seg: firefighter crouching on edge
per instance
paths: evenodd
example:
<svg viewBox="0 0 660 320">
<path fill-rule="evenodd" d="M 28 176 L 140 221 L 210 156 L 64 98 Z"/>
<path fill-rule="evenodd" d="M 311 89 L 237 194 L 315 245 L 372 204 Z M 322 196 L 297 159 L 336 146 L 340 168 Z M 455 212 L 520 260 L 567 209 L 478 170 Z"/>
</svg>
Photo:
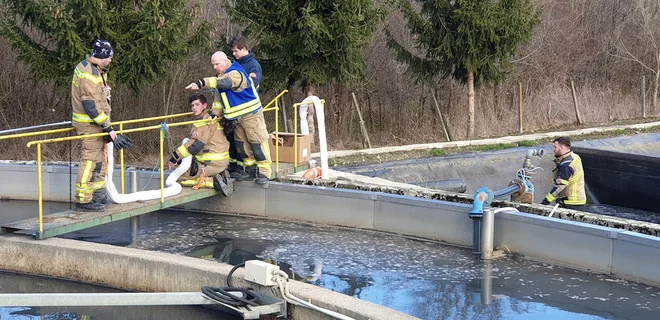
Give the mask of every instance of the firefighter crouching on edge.
<svg viewBox="0 0 660 320">
<path fill-rule="evenodd" d="M 554 186 L 541 203 L 547 205 L 556 200 L 562 207 L 578 209 L 586 204 L 586 199 L 584 175 L 581 158 L 571 150 L 571 140 L 567 137 L 559 137 L 553 140 L 556 168 L 553 170 L 554 174 Z"/>
<path fill-rule="evenodd" d="M 268 143 L 268 134 L 263 115 L 262 105 L 252 80 L 238 62 L 231 63 L 225 53 L 219 51 L 213 54 L 214 69 L 221 76 L 204 78 L 188 85 L 186 90 L 215 89 L 219 92 L 222 106 L 221 113 L 216 116 L 222 117 L 227 130 L 231 131 L 231 126 L 235 126 L 235 141 L 238 152 L 242 155 L 246 173 L 250 175 L 257 184 L 267 184 L 271 173 L 271 161 Z"/>
<path fill-rule="evenodd" d="M 195 92 L 189 99 L 190 106 L 194 114 L 193 119 L 201 121 L 193 123 L 189 140 L 181 145 L 173 152 L 168 164 L 170 170 L 180 163 L 183 157 L 194 155 L 190 170 L 177 179 L 182 186 L 190 186 L 194 189 L 205 188 L 212 188 L 220 192 L 225 196 L 229 196 L 233 190 L 233 185 L 227 168 L 229 161 L 229 144 L 217 117 L 212 119 L 209 113 L 207 101 L 204 95 Z"/>
<path fill-rule="evenodd" d="M 129 147 L 133 141 L 122 135 L 118 136 L 110 124 L 110 87 L 107 81 L 106 69 L 112 60 L 114 52 L 110 43 L 104 40 L 96 40 L 93 45 L 93 52 L 77 65 L 74 71 L 71 88 L 72 110 L 72 124 L 78 135 L 94 134 L 107 132 L 108 136 L 92 137 L 81 139 L 81 158 L 77 173 L 76 186 L 76 210 L 83 211 L 103 211 L 108 202 L 105 188 L 106 166 L 105 151 L 107 138 L 113 141 L 115 146 L 119 149 Z"/>
</svg>

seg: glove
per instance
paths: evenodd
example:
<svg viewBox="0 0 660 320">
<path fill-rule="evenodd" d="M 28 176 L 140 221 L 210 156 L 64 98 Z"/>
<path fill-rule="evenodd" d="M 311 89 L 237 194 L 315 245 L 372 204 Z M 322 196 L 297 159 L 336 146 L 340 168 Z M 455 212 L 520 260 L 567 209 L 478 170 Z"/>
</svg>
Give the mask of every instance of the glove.
<svg viewBox="0 0 660 320">
<path fill-rule="evenodd" d="M 546 199 L 544 198 L 541 203 L 541 204 L 546 205 L 550 205 L 550 202 Z"/>
<path fill-rule="evenodd" d="M 237 120 L 228 120 L 225 118 L 223 118 L 220 122 L 220 123 L 223 128 L 225 135 L 227 136 L 231 135 L 234 131 L 237 124 Z"/>
<path fill-rule="evenodd" d="M 122 149 L 129 148 L 132 146 L 133 142 L 131 139 L 126 136 L 122 134 L 116 136 L 118 137 L 113 141 L 116 148 L 121 150 Z"/>
</svg>

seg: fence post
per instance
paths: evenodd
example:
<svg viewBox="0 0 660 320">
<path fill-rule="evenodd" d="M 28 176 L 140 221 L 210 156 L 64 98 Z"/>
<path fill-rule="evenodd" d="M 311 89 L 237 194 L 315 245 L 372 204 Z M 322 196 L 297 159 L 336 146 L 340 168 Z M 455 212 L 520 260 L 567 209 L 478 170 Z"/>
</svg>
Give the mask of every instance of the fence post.
<svg viewBox="0 0 660 320">
<path fill-rule="evenodd" d="M 366 127 L 363 119 L 354 93 L 351 93 L 353 98 L 354 103 L 359 117 L 361 130 L 366 142 L 368 148 L 372 148 Z"/>
<path fill-rule="evenodd" d="M 575 89 L 573 80 L 571 80 L 571 87 L 574 105 L 576 116 L 578 123 L 578 124 L 582 124 L 582 120 L 579 112 Z"/>
<path fill-rule="evenodd" d="M 642 112 L 643 118 L 646 118 L 646 95 L 645 80 L 645 76 L 642 76 L 642 92 L 641 90 L 642 98 Z"/>
<path fill-rule="evenodd" d="M 523 134 L 523 101 L 522 84 L 523 83 L 519 82 L 519 133 Z"/>
<path fill-rule="evenodd" d="M 441 125 L 443 129 L 444 134 L 447 141 L 451 141 L 447 128 L 445 124 L 444 119 L 439 108 L 439 105 L 436 96 L 436 90 L 432 88 L 431 91 L 433 98 L 436 111 L 439 117 L 439 120 Z"/>
</svg>

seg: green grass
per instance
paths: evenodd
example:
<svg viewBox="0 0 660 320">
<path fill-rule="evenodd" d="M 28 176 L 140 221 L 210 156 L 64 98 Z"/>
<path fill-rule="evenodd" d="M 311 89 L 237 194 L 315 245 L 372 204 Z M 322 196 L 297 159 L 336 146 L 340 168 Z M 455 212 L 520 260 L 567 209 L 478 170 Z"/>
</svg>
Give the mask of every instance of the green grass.
<svg viewBox="0 0 660 320">
<path fill-rule="evenodd" d="M 532 147 L 537 145 L 537 141 L 533 140 L 525 140 L 518 142 L 518 146 L 525 147 Z"/>
<path fill-rule="evenodd" d="M 433 148 L 430 152 L 432 156 L 443 156 L 447 154 L 447 151 L 444 149 Z"/>
</svg>

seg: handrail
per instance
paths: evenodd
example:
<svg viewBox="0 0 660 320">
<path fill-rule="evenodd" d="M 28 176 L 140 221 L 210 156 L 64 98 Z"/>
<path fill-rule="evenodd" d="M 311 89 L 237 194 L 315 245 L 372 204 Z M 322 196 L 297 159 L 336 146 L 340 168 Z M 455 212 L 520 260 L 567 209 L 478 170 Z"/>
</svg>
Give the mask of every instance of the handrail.
<svg viewBox="0 0 660 320">
<path fill-rule="evenodd" d="M 277 108 L 277 101 L 277 100 L 289 91 L 285 89 L 270 101 L 267 105 L 263 107 L 263 111 L 269 111 L 274 109 Z M 274 102 L 276 105 L 273 109 L 269 109 L 269 108 Z"/>
<path fill-rule="evenodd" d="M 39 223 L 39 235 L 43 234 L 43 190 L 42 185 L 43 181 L 42 174 L 42 144 L 78 140 L 91 137 L 100 137 L 109 135 L 105 132 L 99 133 L 59 138 L 48 139 L 31 141 L 27 143 L 27 147 L 31 147 L 33 145 L 37 144 L 37 160 L 38 182 Z M 164 202 L 164 145 L 163 147 L 164 138 L 163 125 L 155 125 L 146 127 L 123 130 L 120 131 L 123 133 L 139 132 L 158 129 L 160 130 L 160 139 L 159 143 L 160 147 L 160 159 L 161 199 L 161 207 Z M 216 121 L 215 119 L 209 118 L 208 119 L 187 121 L 169 124 L 166 126 L 173 127 L 187 125 L 200 122 L 201 121 Z"/>
<path fill-rule="evenodd" d="M 297 157 L 298 153 L 297 151 L 297 147 L 298 133 L 297 135 L 298 119 L 297 121 L 298 115 L 297 109 L 299 105 L 315 104 L 311 101 L 307 102 L 296 103 L 293 105 L 294 111 L 294 172 L 296 172 L 297 166 Z M 320 99 L 322 105 L 326 104 L 324 99 Z M 315 137 L 311 137 L 312 139 Z M 311 154 L 311 149 L 310 152 Z"/>
<path fill-rule="evenodd" d="M 191 112 L 178 114 L 146 118 L 127 120 L 111 123 L 114 125 L 119 125 L 119 129 L 118 133 L 121 134 L 159 129 L 159 140 L 160 178 L 161 204 L 164 203 L 164 134 L 162 125 L 157 125 L 131 129 L 124 129 L 122 125 L 142 122 L 167 119 L 194 114 Z M 42 144 L 78 140 L 91 137 L 99 137 L 109 135 L 105 132 L 92 134 L 30 141 L 26 144 L 28 148 L 36 144 L 37 148 L 38 191 L 39 213 L 39 233 L 43 234 L 43 207 Z M 276 141 L 278 141 L 279 123 L 279 99 L 289 91 L 285 90 L 280 93 L 267 104 L 263 111 L 270 111 L 275 110 L 275 123 Z M 4 136 L 0 138 L 0 140 L 14 138 L 72 131 L 75 128 L 63 128 L 65 129 L 48 130 L 40 132 L 36 132 Z M 206 119 L 204 120 L 193 120 L 169 124 L 166 126 L 173 127 L 187 125 L 203 121 L 214 121 L 214 119 Z M 124 175 L 123 150 L 120 150 L 121 182 L 122 193 L 124 193 Z M 275 148 L 276 150 L 276 175 L 279 175 L 279 147 L 276 142 Z M 274 107 L 268 108 L 274 103 Z M 295 170 L 296 164 L 293 165 Z"/>
<path fill-rule="evenodd" d="M 39 135 L 44 135 L 72 131 L 74 130 L 73 126 L 68 128 L 64 128 L 48 130 L 33 132 L 17 134 L 2 136 L 0 136 L 0 140 L 4 140 L 8 139 L 17 138 L 27 137 Z M 188 112 L 186 113 L 182 113 L 170 115 L 161 116 L 145 118 L 134 119 L 115 122 L 110 123 L 113 125 L 131 124 L 135 123 L 167 119 L 180 117 L 192 115 L 192 112 Z"/>
</svg>

